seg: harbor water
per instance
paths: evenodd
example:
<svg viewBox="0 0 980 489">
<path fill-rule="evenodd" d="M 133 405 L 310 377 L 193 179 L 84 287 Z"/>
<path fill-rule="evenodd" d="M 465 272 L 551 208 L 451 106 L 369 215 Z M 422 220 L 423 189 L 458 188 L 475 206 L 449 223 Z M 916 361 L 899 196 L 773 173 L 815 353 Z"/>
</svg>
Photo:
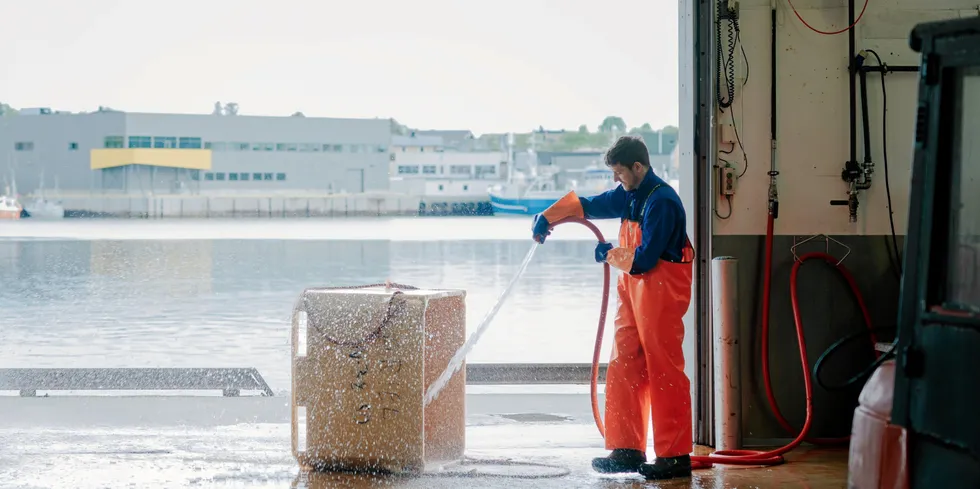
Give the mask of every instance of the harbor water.
<svg viewBox="0 0 980 489">
<path fill-rule="evenodd" d="M 256 367 L 277 394 L 289 390 L 289 318 L 294 302 L 305 287 L 355 285 L 390 281 L 425 288 L 457 288 L 467 290 L 467 337 L 471 334 L 520 267 L 531 246 L 529 217 L 422 218 L 418 217 L 340 219 L 130 220 L 78 220 L 2 223 L 0 232 L 0 367 Z M 470 362 L 590 362 L 601 297 L 602 269 L 593 259 L 595 240 L 587 229 L 574 225 L 558 229 L 540 249 L 481 339 L 466 359 Z M 615 238 L 617 220 L 599 222 L 608 239 Z"/>
</svg>

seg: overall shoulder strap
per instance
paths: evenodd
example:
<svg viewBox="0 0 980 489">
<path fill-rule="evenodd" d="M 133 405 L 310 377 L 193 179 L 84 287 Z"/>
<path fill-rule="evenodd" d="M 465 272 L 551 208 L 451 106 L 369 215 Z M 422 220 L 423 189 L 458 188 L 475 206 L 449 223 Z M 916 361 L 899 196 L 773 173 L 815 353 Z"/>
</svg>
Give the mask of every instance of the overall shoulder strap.
<svg viewBox="0 0 980 489">
<path fill-rule="evenodd" d="M 656 191 L 664 185 L 662 184 L 656 184 L 650 191 L 644 199 L 641 208 L 638 220 L 642 222 L 644 216 L 650 202 L 650 198 L 653 194 Z"/>
</svg>

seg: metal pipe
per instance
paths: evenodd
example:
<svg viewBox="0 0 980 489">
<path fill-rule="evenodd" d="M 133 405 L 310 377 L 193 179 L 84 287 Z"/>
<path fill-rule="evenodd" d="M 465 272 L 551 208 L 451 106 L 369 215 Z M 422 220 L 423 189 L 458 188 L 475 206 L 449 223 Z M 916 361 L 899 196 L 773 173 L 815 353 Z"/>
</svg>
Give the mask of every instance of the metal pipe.
<svg viewBox="0 0 980 489">
<path fill-rule="evenodd" d="M 850 148 L 849 161 L 853 162 L 857 162 L 856 139 L 856 80 L 855 39 L 854 18 L 855 0 L 848 0 L 848 25 L 853 27 L 848 30 L 848 50 L 849 92 Z"/>
<path fill-rule="evenodd" d="M 768 212 L 774 219 L 778 218 L 778 194 L 776 177 L 780 173 L 776 170 L 777 148 L 777 49 L 777 5 L 775 0 L 771 0 L 771 65 L 770 110 L 771 153 L 769 177 L 768 200 Z"/>
<path fill-rule="evenodd" d="M 777 82 L 776 60 L 777 50 L 776 48 L 777 44 L 777 21 L 776 2 L 773 0 L 771 2 L 771 48 L 770 52 L 771 60 L 771 83 L 770 98 L 771 116 L 770 133 L 772 142 L 776 140 L 777 128 L 776 98 Z M 771 170 L 775 170 L 774 160 L 771 165 Z"/>
<path fill-rule="evenodd" d="M 738 282 L 737 258 L 728 256 L 723 256 L 712 259 L 712 317 L 714 401 L 714 424 L 715 446 L 716 450 L 733 450 L 741 448 L 741 406 L 738 304 L 737 286 Z"/>
<path fill-rule="evenodd" d="M 859 69 L 863 72 L 876 72 L 880 73 L 885 72 L 919 72 L 919 66 L 901 65 L 896 66 L 888 65 L 883 66 L 875 65 L 870 66 L 864 65 Z"/>
<path fill-rule="evenodd" d="M 868 101 L 867 84 L 867 79 L 866 72 L 861 70 L 859 74 L 861 98 L 863 139 L 864 155 L 863 164 L 866 166 L 871 164 L 871 144 Z"/>
</svg>

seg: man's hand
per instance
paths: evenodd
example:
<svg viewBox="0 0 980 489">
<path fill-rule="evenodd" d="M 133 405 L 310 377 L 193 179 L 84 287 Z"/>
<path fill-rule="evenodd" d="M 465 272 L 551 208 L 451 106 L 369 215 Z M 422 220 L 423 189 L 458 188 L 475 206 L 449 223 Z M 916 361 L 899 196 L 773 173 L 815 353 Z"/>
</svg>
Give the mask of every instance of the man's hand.
<svg viewBox="0 0 980 489">
<path fill-rule="evenodd" d="M 537 242 L 543 244 L 547 236 L 550 235 L 550 224 L 546 218 L 541 214 L 535 214 L 532 226 L 532 239 Z"/>
<path fill-rule="evenodd" d="M 607 254 L 614 246 L 609 243 L 601 242 L 596 245 L 595 251 L 595 259 L 597 263 L 605 263 Z"/>
</svg>

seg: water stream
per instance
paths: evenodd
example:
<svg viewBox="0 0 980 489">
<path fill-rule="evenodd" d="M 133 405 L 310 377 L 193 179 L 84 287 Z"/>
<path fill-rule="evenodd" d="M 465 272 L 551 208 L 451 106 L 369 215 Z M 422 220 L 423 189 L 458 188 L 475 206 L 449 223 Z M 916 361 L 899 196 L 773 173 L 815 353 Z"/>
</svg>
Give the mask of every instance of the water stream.
<svg viewBox="0 0 980 489">
<path fill-rule="evenodd" d="M 491 324 L 494 317 L 513 290 L 524 273 L 538 246 L 538 242 L 532 242 L 532 245 L 518 269 L 506 287 L 501 293 L 492 307 L 484 317 L 475 331 L 464 344 L 453 356 L 446 368 L 427 390 L 424 397 L 424 406 L 428 406 L 448 383 L 451 378 L 460 368 L 465 358 Z"/>
</svg>

